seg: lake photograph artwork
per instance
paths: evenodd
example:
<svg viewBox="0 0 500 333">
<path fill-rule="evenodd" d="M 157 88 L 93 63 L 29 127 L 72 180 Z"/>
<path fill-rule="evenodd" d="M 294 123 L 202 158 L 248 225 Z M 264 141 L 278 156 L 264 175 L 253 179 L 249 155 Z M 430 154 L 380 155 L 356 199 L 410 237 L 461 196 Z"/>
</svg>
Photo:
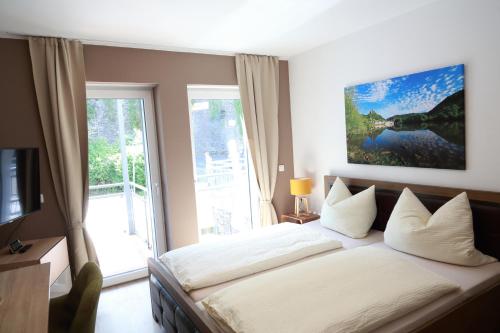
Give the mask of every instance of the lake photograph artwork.
<svg viewBox="0 0 500 333">
<path fill-rule="evenodd" d="M 347 163 L 396 166 L 465 170 L 465 114 L 464 81 L 464 65 L 462 64 L 402 76 L 348 87 L 344 89 L 347 150 Z"/>
</svg>

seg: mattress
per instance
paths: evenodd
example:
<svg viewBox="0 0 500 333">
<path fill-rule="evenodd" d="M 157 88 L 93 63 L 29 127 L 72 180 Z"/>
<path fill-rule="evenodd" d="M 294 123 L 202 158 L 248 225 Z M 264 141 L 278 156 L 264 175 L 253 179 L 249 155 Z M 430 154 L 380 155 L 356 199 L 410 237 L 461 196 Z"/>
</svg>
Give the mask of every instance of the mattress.
<svg viewBox="0 0 500 333">
<path fill-rule="evenodd" d="M 376 230 L 370 230 L 369 234 L 365 238 L 359 239 L 354 239 L 322 226 L 318 220 L 303 225 L 302 228 L 310 228 L 315 230 L 330 238 L 341 241 L 343 246 L 342 248 L 324 252 L 311 256 L 307 257 L 291 263 L 262 272 L 243 277 L 229 281 L 220 284 L 194 290 L 189 292 L 189 295 L 196 303 L 214 292 L 238 282 L 263 273 L 284 267 L 313 258 L 318 257 L 335 252 L 375 243 L 383 241 L 383 232 Z"/>
</svg>

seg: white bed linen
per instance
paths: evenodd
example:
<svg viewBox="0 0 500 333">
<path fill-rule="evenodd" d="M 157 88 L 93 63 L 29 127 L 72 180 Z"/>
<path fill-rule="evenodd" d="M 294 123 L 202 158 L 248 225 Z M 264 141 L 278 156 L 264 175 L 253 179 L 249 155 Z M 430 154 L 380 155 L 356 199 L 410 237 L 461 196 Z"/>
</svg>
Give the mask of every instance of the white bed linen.
<svg viewBox="0 0 500 333">
<path fill-rule="evenodd" d="M 189 291 L 189 296 L 196 302 L 201 300 L 220 289 L 225 288 L 233 284 L 266 272 L 289 266 L 312 258 L 323 256 L 327 254 L 357 247 L 372 244 L 379 242 L 383 242 L 383 232 L 376 230 L 371 230 L 365 238 L 359 239 L 353 239 L 349 237 L 330 229 L 323 227 L 317 219 L 316 221 L 310 222 L 301 226 L 303 228 L 317 231 L 329 238 L 342 242 L 342 248 L 340 248 L 310 256 L 266 271 L 253 274 L 219 284 L 193 290 Z"/>
<path fill-rule="evenodd" d="M 493 263 L 477 267 L 468 267 L 449 264 L 426 259 L 403 253 L 392 249 L 382 242 L 370 244 L 366 247 L 380 248 L 392 251 L 400 256 L 442 276 L 459 285 L 460 289 L 450 293 L 424 306 L 401 317 L 385 324 L 374 330 L 373 333 L 402 333 L 411 332 L 451 310 L 456 306 L 475 296 L 480 294 L 499 284 L 500 284 L 500 262 Z M 243 278 L 221 285 L 196 291 L 201 293 L 190 295 L 196 302 L 197 306 L 207 315 L 201 301 L 201 296 L 207 296 L 216 291 L 247 278 Z M 307 258 L 301 261 L 308 260 L 317 256 Z M 296 263 L 292 263 L 286 266 L 294 265 Z"/>
<path fill-rule="evenodd" d="M 237 235 L 208 243 L 195 244 L 167 252 L 158 259 L 170 270 L 185 291 L 189 291 L 218 284 L 280 266 L 316 254 L 342 247 L 342 243 L 310 228 L 304 228 L 300 225 L 289 223 L 283 223 L 245 234 Z"/>
<path fill-rule="evenodd" d="M 476 267 L 469 267 L 450 264 L 435 261 L 392 250 L 403 258 L 411 261 L 418 265 L 435 273 L 459 285 L 461 289 L 442 297 L 435 301 L 402 317 L 384 325 L 375 330 L 376 333 L 397 333 L 410 332 L 423 325 L 433 319 L 437 318 L 453 308 L 469 299 L 486 291 L 500 283 L 500 263 L 496 262 Z M 370 247 L 391 250 L 389 246 L 383 243 L 377 243 L 368 246 Z"/>
<path fill-rule="evenodd" d="M 327 228 L 322 226 L 319 220 L 317 220 L 303 225 L 304 228 L 309 228 L 317 231 L 328 237 L 341 241 L 343 249 L 349 249 L 367 245 L 379 242 L 383 242 L 384 238 L 384 232 L 372 229 L 368 233 L 366 237 L 357 239 L 351 238 L 343 234 Z"/>
<path fill-rule="evenodd" d="M 460 287 L 442 277 L 407 260 L 403 259 L 392 251 L 378 248 L 360 247 L 314 259 L 253 278 L 219 291 L 204 299 L 202 303 L 213 318 L 229 332 L 305 332 L 368 332 L 391 320 L 416 309 Z M 315 311 L 304 315 L 304 309 L 315 309 Z"/>
<path fill-rule="evenodd" d="M 428 210 L 410 189 L 405 188 L 401 194 L 389 218 L 384 234 L 384 242 L 395 250 L 422 257 L 452 264 L 467 266 L 478 266 L 498 261 L 494 257 L 485 255 L 475 248 L 472 211 L 466 192 L 463 192 L 447 202 L 432 214 Z"/>
</svg>

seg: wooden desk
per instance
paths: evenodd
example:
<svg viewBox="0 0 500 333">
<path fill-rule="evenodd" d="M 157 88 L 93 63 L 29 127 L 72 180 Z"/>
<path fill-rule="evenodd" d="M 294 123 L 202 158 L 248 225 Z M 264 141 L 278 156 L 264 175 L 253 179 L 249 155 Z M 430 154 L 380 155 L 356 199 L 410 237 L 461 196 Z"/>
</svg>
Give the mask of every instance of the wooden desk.
<svg viewBox="0 0 500 333">
<path fill-rule="evenodd" d="M 31 244 L 32 246 L 24 253 L 10 254 L 8 247 L 0 248 L 0 272 L 22 267 L 46 263 L 51 263 L 50 268 L 50 286 L 69 265 L 68 252 L 66 238 L 64 237 L 50 237 L 52 238 L 47 238 L 23 241 L 24 244 Z"/>
<path fill-rule="evenodd" d="M 46 263 L 16 269 L 4 272 L 0 272 L 0 332 L 23 332 L 46 333 L 48 329 L 49 299 L 49 287 L 50 263 Z"/>
</svg>

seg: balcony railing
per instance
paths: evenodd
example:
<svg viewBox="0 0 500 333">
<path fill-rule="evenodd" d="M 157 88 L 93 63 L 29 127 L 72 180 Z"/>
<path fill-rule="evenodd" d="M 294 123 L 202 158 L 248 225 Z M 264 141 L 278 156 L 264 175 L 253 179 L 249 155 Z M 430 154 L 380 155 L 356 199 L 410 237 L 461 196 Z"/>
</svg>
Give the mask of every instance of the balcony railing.
<svg viewBox="0 0 500 333">
<path fill-rule="evenodd" d="M 111 195 L 122 194 L 124 191 L 124 182 L 120 182 L 118 183 L 91 185 L 89 187 L 89 195 L 91 198 L 100 197 L 105 197 Z M 147 195 L 148 191 L 146 187 L 139 184 L 133 182 L 129 182 L 131 191 L 135 194 L 141 196 L 144 199 Z M 116 190 L 109 190 L 114 189 Z"/>
</svg>

